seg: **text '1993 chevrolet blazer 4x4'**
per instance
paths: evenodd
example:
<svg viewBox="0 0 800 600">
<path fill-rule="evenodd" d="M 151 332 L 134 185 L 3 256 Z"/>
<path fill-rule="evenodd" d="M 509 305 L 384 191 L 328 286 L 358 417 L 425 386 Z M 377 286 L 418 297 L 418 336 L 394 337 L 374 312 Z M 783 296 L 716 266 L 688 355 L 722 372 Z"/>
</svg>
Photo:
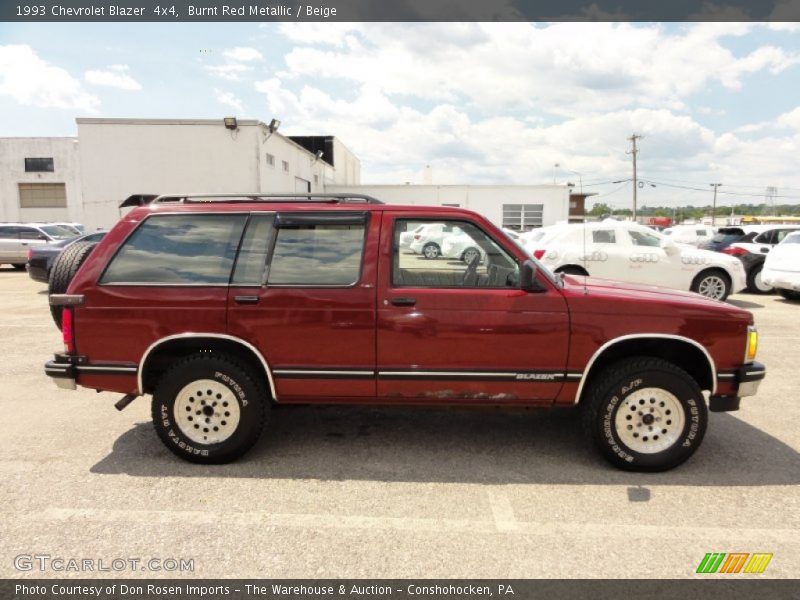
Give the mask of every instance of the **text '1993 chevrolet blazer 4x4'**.
<svg viewBox="0 0 800 600">
<path fill-rule="evenodd" d="M 697 294 L 577 276 L 553 275 L 486 218 L 459 208 L 387 205 L 365 195 L 248 195 L 169 195 L 132 210 L 97 245 L 73 245 L 52 269 L 62 288 L 51 284 L 51 306 L 62 327 L 64 350 L 44 367 L 61 388 L 80 386 L 125 394 L 116 406 L 121 409 L 137 396 L 152 394 L 152 415 L 157 432 L 168 448 L 180 457 L 203 464 L 235 460 L 256 443 L 273 405 L 300 403 L 489 406 L 582 406 L 583 423 L 591 440 L 611 463 L 630 470 L 657 471 L 672 468 L 689 458 L 704 439 L 709 411 L 737 410 L 741 397 L 754 394 L 766 371 L 756 360 L 757 333 L 750 312 Z M 416 254 L 400 244 L 401 235 L 428 224 L 455 227 L 472 240 L 471 260 Z"/>
</svg>

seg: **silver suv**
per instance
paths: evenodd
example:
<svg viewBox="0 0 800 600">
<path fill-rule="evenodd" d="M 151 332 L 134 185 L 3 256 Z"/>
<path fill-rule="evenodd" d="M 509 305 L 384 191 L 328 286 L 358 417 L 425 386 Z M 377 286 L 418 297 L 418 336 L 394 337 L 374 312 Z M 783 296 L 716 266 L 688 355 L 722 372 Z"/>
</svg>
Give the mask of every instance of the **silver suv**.
<svg viewBox="0 0 800 600">
<path fill-rule="evenodd" d="M 11 264 L 14 268 L 21 270 L 25 268 L 29 249 L 34 246 L 44 245 L 75 237 L 75 233 L 71 230 L 56 224 L 26 223 L 0 223 L 0 264 Z"/>
</svg>

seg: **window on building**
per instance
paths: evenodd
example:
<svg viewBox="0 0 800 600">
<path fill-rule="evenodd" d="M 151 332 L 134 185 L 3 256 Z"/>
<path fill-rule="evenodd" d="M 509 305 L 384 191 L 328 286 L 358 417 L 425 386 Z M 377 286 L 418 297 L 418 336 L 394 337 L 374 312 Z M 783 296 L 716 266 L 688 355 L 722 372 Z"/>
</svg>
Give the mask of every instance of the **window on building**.
<svg viewBox="0 0 800 600">
<path fill-rule="evenodd" d="M 356 283 L 360 276 L 365 230 L 365 218 L 363 214 L 354 215 L 350 223 L 342 223 L 342 216 L 337 215 L 339 222 L 335 224 L 309 222 L 307 214 L 294 221 L 290 216 L 280 216 L 277 238 L 267 276 L 268 285 L 295 286 L 348 286 Z"/>
<path fill-rule="evenodd" d="M 25 166 L 25 172 L 54 172 L 54 162 L 53 158 L 24 158 Z"/>
<path fill-rule="evenodd" d="M 65 208 L 67 204 L 65 185 L 64 183 L 18 183 L 20 208 Z"/>
<path fill-rule="evenodd" d="M 243 214 L 198 214 L 194 215 L 159 215 L 148 218 L 128 238 L 101 278 L 101 284 L 145 284 L 184 285 L 191 284 L 228 285 L 237 248 L 247 217 Z"/>
<path fill-rule="evenodd" d="M 289 163 L 286 161 L 282 161 L 282 165 L 283 169 L 284 172 L 288 172 L 290 170 Z"/>
<path fill-rule="evenodd" d="M 503 222 L 502 227 L 516 231 L 525 231 L 542 226 L 543 204 L 503 204 Z"/>
<path fill-rule="evenodd" d="M 275 159 L 274 155 L 267 153 L 266 156 L 266 162 L 268 166 L 274 167 L 275 163 Z"/>
<path fill-rule="evenodd" d="M 315 174 L 313 177 L 314 185 L 316 188 L 319 184 L 319 176 Z"/>
</svg>

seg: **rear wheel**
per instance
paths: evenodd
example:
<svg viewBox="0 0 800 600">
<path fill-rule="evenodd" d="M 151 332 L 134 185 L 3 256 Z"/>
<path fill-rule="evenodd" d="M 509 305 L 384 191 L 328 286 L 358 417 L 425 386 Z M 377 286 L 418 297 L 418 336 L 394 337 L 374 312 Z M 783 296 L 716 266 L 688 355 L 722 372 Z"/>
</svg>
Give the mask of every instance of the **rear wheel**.
<svg viewBox="0 0 800 600">
<path fill-rule="evenodd" d="M 156 431 L 167 448 L 178 456 L 191 462 L 210 464 L 230 462 L 246 453 L 257 441 L 263 429 L 269 407 L 266 389 L 251 370 L 228 356 L 200 354 L 184 359 L 164 373 L 155 388 L 152 403 L 152 416 Z"/>
<path fill-rule="evenodd" d="M 764 294 L 772 293 L 775 289 L 771 286 L 763 282 L 761 275 L 762 275 L 763 263 L 753 267 L 747 275 L 747 284 L 748 290 L 755 293 Z"/>
<path fill-rule="evenodd" d="M 800 301 L 800 292 L 795 291 L 786 289 L 778 289 L 779 294 L 784 298 L 788 300 Z"/>
<path fill-rule="evenodd" d="M 671 363 L 658 358 L 637 358 L 623 360 L 611 366 L 592 384 L 590 393 L 584 402 L 584 426 L 587 434 L 606 459 L 619 468 L 636 471 L 662 471 L 670 469 L 686 461 L 701 444 L 707 426 L 708 414 L 703 395 L 696 381 L 682 369 Z"/>
<path fill-rule="evenodd" d="M 711 299 L 723 301 L 730 295 L 732 286 L 730 278 L 726 273 L 718 269 L 710 269 L 699 274 L 692 283 L 691 290 Z"/>
<path fill-rule="evenodd" d="M 15 263 L 11 266 L 16 270 L 24 270 L 26 265 L 24 264 L 26 263 Z"/>
<path fill-rule="evenodd" d="M 423 256 L 427 259 L 435 259 L 439 257 L 441 253 L 439 246 L 435 243 L 430 242 L 423 247 L 422 252 Z"/>
<path fill-rule="evenodd" d="M 48 290 L 49 295 L 66 293 L 70 283 L 81 266 L 97 244 L 96 242 L 76 242 L 66 247 L 54 261 L 49 277 Z M 57 327 L 61 330 L 63 306 L 51 306 L 50 309 L 52 317 Z"/>
</svg>

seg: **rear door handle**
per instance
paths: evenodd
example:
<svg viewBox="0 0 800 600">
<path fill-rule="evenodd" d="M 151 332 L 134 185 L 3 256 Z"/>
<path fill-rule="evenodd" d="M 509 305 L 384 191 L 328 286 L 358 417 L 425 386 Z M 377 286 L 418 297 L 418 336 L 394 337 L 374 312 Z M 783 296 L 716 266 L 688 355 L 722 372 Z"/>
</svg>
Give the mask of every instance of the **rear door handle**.
<svg viewBox="0 0 800 600">
<path fill-rule="evenodd" d="M 259 296 L 240 295 L 234 297 L 234 301 L 238 304 L 258 304 L 260 300 Z"/>
<path fill-rule="evenodd" d="M 410 297 L 398 297 L 391 299 L 391 303 L 396 306 L 414 306 L 416 303 L 416 298 Z"/>
</svg>

